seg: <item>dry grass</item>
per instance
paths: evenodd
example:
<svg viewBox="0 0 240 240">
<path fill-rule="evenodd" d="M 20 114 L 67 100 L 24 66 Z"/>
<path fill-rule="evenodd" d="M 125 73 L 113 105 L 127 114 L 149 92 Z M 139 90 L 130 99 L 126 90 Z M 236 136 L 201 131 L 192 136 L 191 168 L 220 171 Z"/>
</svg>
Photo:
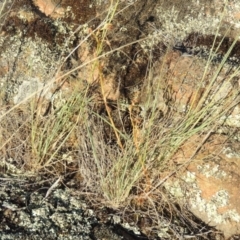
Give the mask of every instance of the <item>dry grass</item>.
<svg viewBox="0 0 240 240">
<path fill-rule="evenodd" d="M 46 108 L 51 106 L 49 102 L 44 106 L 36 92 L 20 104 L 9 109 L 4 109 L 0 124 L 0 150 L 3 157 L 14 159 L 14 163 L 22 170 L 28 170 L 35 174 L 44 173 L 56 175 L 64 175 L 72 170 L 80 172 L 83 187 L 85 192 L 91 192 L 97 195 L 100 202 L 117 209 L 123 207 L 127 209 L 132 209 L 136 212 L 135 221 L 137 222 L 143 212 L 151 218 L 155 226 L 163 224 L 162 209 L 172 209 L 172 214 L 176 214 L 176 210 L 160 187 L 165 180 L 182 167 L 169 169 L 169 162 L 178 149 L 193 135 L 203 134 L 204 142 L 212 131 L 213 131 L 222 123 L 218 121 L 229 112 L 235 104 L 239 104 L 238 92 L 232 92 L 217 102 L 215 97 L 219 92 L 226 82 L 230 82 L 239 72 L 239 67 L 235 70 L 220 83 L 217 79 L 230 53 L 231 49 L 226 54 L 214 75 L 211 79 L 206 78 L 211 70 L 211 54 L 203 71 L 202 82 L 206 89 L 196 105 L 190 105 L 184 115 L 180 118 L 171 106 L 165 115 L 161 115 L 158 108 L 158 101 L 149 96 L 144 104 L 145 109 L 150 109 L 150 115 L 147 110 L 141 117 L 141 125 L 137 120 L 134 110 L 137 104 L 133 103 L 128 105 L 132 130 L 130 134 L 119 130 L 116 126 L 103 90 L 104 82 L 101 65 L 101 59 L 126 46 L 122 46 L 106 53 L 103 52 L 103 45 L 107 40 L 108 27 L 116 14 L 118 1 L 113 4 L 113 0 L 105 20 L 96 31 L 90 33 L 81 44 L 91 36 L 95 38 L 97 44 L 95 58 L 70 71 L 61 77 L 62 83 L 69 74 L 90 64 L 99 72 L 100 97 L 103 102 L 107 115 L 102 115 L 95 111 L 90 84 L 83 90 L 81 80 L 76 88 L 83 91 L 73 91 L 63 104 L 56 108 Z M 156 93 L 162 91 L 162 82 L 169 82 L 162 70 L 155 85 L 150 73 L 146 80 L 148 92 Z M 166 83 L 164 91 L 171 92 L 171 86 Z M 162 60 L 162 69 L 167 62 L 163 55 Z M 169 175 L 162 177 L 162 174 L 167 168 Z M 202 142 L 197 148 L 195 154 L 201 148 Z M 193 161 L 193 155 L 186 163 Z M 106 136 L 107 130 L 111 136 Z"/>
</svg>

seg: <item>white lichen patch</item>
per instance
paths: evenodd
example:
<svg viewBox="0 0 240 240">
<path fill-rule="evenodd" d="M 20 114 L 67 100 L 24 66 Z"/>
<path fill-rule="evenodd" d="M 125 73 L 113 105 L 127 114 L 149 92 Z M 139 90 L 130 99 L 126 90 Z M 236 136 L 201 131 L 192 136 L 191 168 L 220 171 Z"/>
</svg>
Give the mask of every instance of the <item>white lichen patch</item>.
<svg viewBox="0 0 240 240">
<path fill-rule="evenodd" d="M 0 161 L 0 168 L 3 169 L 6 174 L 11 174 L 12 176 L 16 175 L 14 176 L 25 176 L 29 175 L 30 177 L 31 173 L 25 170 L 24 171 L 16 167 L 16 165 L 13 159 L 12 158 L 4 159 L 6 158 L 1 158 Z"/>
<path fill-rule="evenodd" d="M 229 158 L 240 158 L 240 153 L 237 152 L 232 149 L 232 148 L 228 146 L 229 147 L 223 147 L 222 153 L 225 154 L 226 157 Z"/>
<path fill-rule="evenodd" d="M 44 207 L 40 208 L 32 209 L 32 214 L 35 218 L 37 216 L 42 217 L 46 217 L 49 213 L 49 209 L 47 208 L 42 208 Z"/>
<path fill-rule="evenodd" d="M 227 176 L 226 172 L 223 171 L 219 169 L 219 165 L 216 165 L 212 166 L 209 164 L 206 164 L 202 165 L 198 165 L 197 168 L 199 172 L 200 173 L 201 173 L 208 178 L 210 177 L 221 178 L 225 177 Z"/>
<path fill-rule="evenodd" d="M 24 41 L 19 40 L 19 36 L 15 36 L 10 39 L 1 39 L 5 48 L 1 53 L 1 62 L 7 61 L 9 65 L 8 68 L 10 70 L 1 76 L 0 83 L 7 83 L 5 90 L 9 99 L 19 92 L 19 86 L 23 84 L 21 91 L 15 99 L 14 102 L 16 103 L 23 99 L 27 95 L 23 95 L 28 92 L 31 88 L 31 92 L 36 90 L 39 86 L 38 81 L 44 82 L 52 78 L 48 77 L 53 75 L 56 69 L 57 58 L 55 54 L 51 52 L 47 45 L 39 40 L 33 41 L 29 39 Z M 33 79 L 33 82 L 27 87 L 27 83 L 22 83 L 26 81 L 31 82 Z M 29 90 L 25 92 L 26 88 Z"/>
<path fill-rule="evenodd" d="M 230 210 L 225 213 L 226 220 L 227 219 L 231 219 L 231 220 L 236 222 L 240 222 L 240 216 L 238 212 L 234 209 L 232 210 Z"/>
<path fill-rule="evenodd" d="M 196 178 L 196 174 L 193 172 L 187 171 L 186 173 L 186 177 L 184 178 L 186 182 L 191 183 L 195 182 Z"/>
<path fill-rule="evenodd" d="M 173 4 L 168 8 L 160 6 L 155 9 L 159 22 L 161 22 L 161 27 L 155 28 L 155 29 L 149 38 L 141 43 L 143 49 L 145 50 L 154 46 L 163 41 L 165 44 L 169 44 L 171 46 L 181 42 L 192 32 L 199 33 L 202 35 L 210 35 L 215 34 L 219 36 L 226 33 L 224 32 L 230 29 L 238 29 L 240 25 L 240 20 L 235 17 L 234 12 L 239 14 L 240 10 L 240 6 L 239 2 L 232 2 L 232 4 L 226 4 L 222 1 L 216 0 L 212 2 L 213 8 L 210 3 L 206 4 L 203 0 L 202 2 L 189 0 L 188 8 L 185 4 L 183 0 L 182 2 L 183 4 L 177 7 Z M 181 11 L 185 11 L 185 14 L 182 14 Z"/>
<path fill-rule="evenodd" d="M 216 206 L 220 207 L 227 206 L 227 205 L 229 201 L 229 196 L 227 191 L 225 190 L 220 190 L 222 191 L 218 191 L 215 195 L 212 196 L 211 200 Z"/>
<path fill-rule="evenodd" d="M 210 199 L 204 199 L 202 196 L 203 190 L 197 185 L 196 180 L 196 176 L 190 172 L 187 172 L 180 180 L 176 180 L 172 182 L 166 182 L 165 186 L 169 193 L 180 202 L 185 205 L 187 204 L 190 210 L 198 214 L 201 218 L 206 220 L 212 224 L 225 224 L 229 221 L 240 222 L 240 216 L 236 210 L 229 208 L 229 201 L 230 197 L 228 191 L 223 189 L 217 192 L 210 197 Z M 207 175 L 216 174 L 218 167 L 213 169 L 211 173 L 210 166 L 205 167 L 208 171 Z M 219 213 L 218 208 L 224 208 L 228 208 L 223 212 Z"/>
<path fill-rule="evenodd" d="M 180 186 L 178 181 L 176 181 L 170 184 L 167 182 L 166 182 L 165 186 L 169 193 L 175 197 L 175 198 L 179 199 L 183 199 L 185 195 L 181 187 Z"/>
<path fill-rule="evenodd" d="M 208 202 L 204 201 L 201 201 L 197 203 L 203 207 L 203 210 L 206 214 L 209 220 L 214 223 L 219 224 L 224 224 L 228 222 L 229 221 L 239 222 L 240 220 L 240 216 L 235 209 L 231 209 L 224 211 L 226 212 L 220 213 L 219 214 L 218 209 L 222 207 L 225 207 L 229 205 L 229 195 L 227 191 L 226 190 L 223 190 L 219 191 L 214 195 L 212 197 Z"/>
<path fill-rule="evenodd" d="M 205 16 L 203 9 L 199 9 L 197 16 L 193 17 L 193 14 L 196 14 L 196 10 L 194 9 L 182 19 L 179 19 L 179 9 L 174 8 L 174 7 L 168 10 L 161 8 L 156 9 L 158 16 L 163 27 L 160 29 L 156 29 L 155 36 L 161 36 L 161 41 L 163 40 L 169 44 L 173 44 L 174 42 L 181 41 L 192 32 L 199 32 L 202 34 L 211 34 L 216 31 L 219 26 L 220 18 L 215 16 Z M 189 4 L 194 5 L 192 2 Z"/>
<path fill-rule="evenodd" d="M 131 231 L 132 231 L 137 235 L 141 234 L 138 228 L 134 226 L 132 226 L 128 223 L 123 223 L 122 226 L 127 229 Z"/>
<path fill-rule="evenodd" d="M 35 95 L 45 97 L 46 99 L 50 99 L 52 94 L 51 93 L 49 90 L 44 88 L 44 84 L 41 82 L 36 78 L 33 79 L 29 81 L 24 81 L 19 87 L 18 94 L 13 98 L 14 102 L 14 104 L 18 104 L 23 102 L 27 100 Z"/>
<path fill-rule="evenodd" d="M 175 198 L 183 200 L 187 199 L 189 195 L 189 193 L 190 192 L 186 191 L 186 187 L 185 189 L 180 182 L 180 180 L 176 180 L 176 181 L 169 183 L 171 182 L 166 182 L 165 185 L 166 188 Z M 195 187 L 197 190 L 196 179 L 195 173 L 189 171 L 188 170 L 182 179 L 188 186 L 188 184 L 192 187 L 192 191 Z"/>
<path fill-rule="evenodd" d="M 239 129 L 240 125 L 240 111 L 238 106 L 234 109 L 237 110 L 238 114 L 234 114 L 234 115 L 231 114 L 226 116 L 226 115 L 221 117 L 220 120 L 220 122 L 223 122 L 225 126 L 236 127 L 238 127 Z"/>
<path fill-rule="evenodd" d="M 23 9 L 20 9 L 17 16 L 24 21 L 28 21 L 29 22 L 33 20 L 34 18 L 34 13 L 31 11 L 27 11 Z"/>
</svg>

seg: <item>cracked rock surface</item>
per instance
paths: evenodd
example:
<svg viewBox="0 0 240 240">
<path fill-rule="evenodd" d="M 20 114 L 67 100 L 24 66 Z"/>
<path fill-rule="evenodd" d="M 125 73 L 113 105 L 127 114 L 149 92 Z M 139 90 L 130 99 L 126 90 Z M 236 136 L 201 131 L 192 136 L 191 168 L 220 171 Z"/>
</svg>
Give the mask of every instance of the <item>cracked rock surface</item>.
<svg viewBox="0 0 240 240">
<path fill-rule="evenodd" d="M 87 205 L 81 197 L 77 196 L 72 196 L 70 189 L 56 189 L 52 191 L 50 195 L 46 197 L 46 193 L 48 189 L 34 186 L 35 190 L 31 190 L 28 184 L 24 181 L 16 182 L 4 180 L 1 185 L 0 198 L 0 239 L 28 239 L 26 240 L 35 239 L 108 239 L 115 240 L 124 239 L 118 234 L 114 233 L 113 226 L 108 226 L 101 224 L 93 212 Z M 134 240 L 139 238 L 130 238 Z"/>
<path fill-rule="evenodd" d="M 0 118 L 10 107 L 25 102 L 35 92 L 45 88 L 41 93 L 43 106 L 38 112 L 42 119 L 51 119 L 54 110 L 58 113 L 71 93 L 77 88 L 80 93 L 86 84 L 90 84 L 93 111 L 103 117 L 107 116 L 103 99 L 107 99 L 116 127 L 130 136 L 135 126 L 139 125 L 139 136 L 143 131 L 143 118 L 147 118 L 151 109 L 148 105 L 158 96 L 159 104 L 157 108 L 159 112 L 158 123 L 174 105 L 176 113 L 173 123 L 177 123 L 185 113 L 189 106 L 196 108 L 205 90 L 205 85 L 199 88 L 203 70 L 215 37 L 212 33 L 219 23 L 223 7 L 223 1 L 142 0 L 120 1 L 114 18 L 108 23 L 104 25 L 108 7 L 115 1 L 91 0 L 20 0 L 8 1 L 2 13 L 6 16 L 0 24 L 0 85 L 4 92 L 0 93 Z M 111 223 L 112 213 L 104 213 L 105 221 L 100 220 L 96 212 L 76 191 L 84 191 L 80 187 L 68 188 L 63 184 L 57 188 L 51 189 L 52 184 L 46 184 L 40 179 L 22 180 L 13 176 L 23 176 L 19 169 L 25 169 L 25 175 L 30 168 L 36 172 L 36 158 L 27 144 L 28 124 L 28 104 L 17 111 L 8 113 L 4 120 L 0 120 L 0 140 L 6 137 L 6 149 L 1 148 L 0 171 L 10 173 L 8 162 L 13 162 L 19 172 L 11 171 L 11 176 L 0 177 L 0 239 L 128 239 L 149 239 L 142 235 L 134 234 L 117 223 Z M 183 194 L 183 200 L 188 196 L 191 201 L 186 211 L 181 209 L 175 220 L 173 215 L 165 212 L 156 221 L 161 229 L 157 232 L 152 226 L 156 222 L 150 221 L 156 210 L 162 214 L 161 202 L 158 197 L 152 211 L 144 205 L 141 196 L 134 195 L 136 208 L 129 209 L 129 222 L 138 226 L 146 235 L 156 231 L 160 239 L 208 239 L 224 239 L 217 236 L 209 237 L 213 230 L 194 223 L 188 211 L 191 206 L 201 210 L 200 214 L 195 211 L 196 216 L 202 220 L 207 212 L 206 225 L 212 220 L 212 226 L 230 235 L 239 233 L 239 213 L 227 208 L 239 205 L 239 173 L 237 165 L 240 156 L 229 148 L 239 144 L 239 97 L 235 110 L 225 122 L 232 127 L 237 127 L 233 137 L 236 143 L 231 142 L 220 150 L 216 147 L 226 140 L 221 137 L 213 138 L 210 145 L 213 149 L 206 146 L 204 154 L 200 156 L 198 164 L 189 167 L 187 174 L 177 177 L 187 183 L 183 186 L 177 182 L 165 187 L 176 198 Z M 55 176 L 75 174 L 76 169 L 82 169 L 80 165 L 86 159 L 90 167 L 74 178 L 76 185 L 86 185 L 85 189 L 92 191 L 94 197 L 102 188 L 96 173 L 89 140 L 83 141 L 79 128 L 84 133 L 81 125 L 60 150 L 54 161 L 58 162 L 62 159 L 62 166 L 55 165 L 50 170 L 57 169 Z M 230 47 L 233 40 L 239 32 L 240 7 L 236 0 L 232 0 L 226 10 L 226 16 L 219 35 L 216 39 L 217 44 L 222 41 L 222 36 L 231 23 L 232 28 L 214 58 L 214 62 L 219 62 Z M 58 77 L 75 68 L 93 60 L 96 55 L 103 31 L 108 28 L 106 40 L 102 41 L 102 53 L 114 51 L 100 59 L 99 68 L 93 69 L 94 62 L 76 70 L 61 83 Z M 238 94 L 240 83 L 238 74 L 233 82 L 229 82 L 216 97 L 216 101 L 230 94 Z M 172 165 L 181 164 L 196 146 L 198 137 L 195 142 L 191 141 L 180 149 L 184 156 L 177 153 L 174 157 Z M 156 87 L 159 83 L 161 69 L 167 72 L 166 79 L 162 78 L 176 93 L 174 97 L 164 95 L 167 84 L 160 89 Z M 239 54 L 240 42 L 238 41 L 229 56 L 230 68 L 240 65 Z M 101 128 L 106 132 L 104 142 L 117 144 L 113 133 L 107 124 Z M 203 171 L 215 168 L 217 173 L 224 172 L 221 177 L 209 176 Z M 221 82 L 229 73 L 228 69 L 223 68 L 224 75 L 219 75 L 216 85 L 221 87 Z M 218 227 L 215 219 L 227 221 L 223 229 Z M 102 153 L 104 161 L 110 159 L 105 165 L 107 170 L 113 161 Z M 227 224 L 235 220 L 236 232 L 232 232 L 233 227 Z M 101 200 L 96 211 L 104 211 Z M 166 66 L 162 67 L 162 57 L 167 57 Z M 69 58 L 65 59 L 74 48 L 78 49 Z M 210 73 L 216 72 L 216 66 L 211 65 Z M 39 120 L 38 128 L 44 126 L 44 120 Z M 206 157 L 211 156 L 211 164 L 207 164 Z M 218 194 L 223 201 L 217 206 Z M 150 80 L 153 87 L 151 93 L 148 87 Z M 93 132 L 99 133 L 98 127 L 94 125 Z M 58 133 L 54 145 L 59 142 Z M 222 132 L 226 135 L 228 130 L 224 128 Z M 120 209 L 122 216 L 127 214 Z M 132 105 L 136 107 L 131 114 Z M 198 183 L 197 190 L 192 188 Z M 160 153 L 157 149 L 154 157 Z M 221 150 L 226 156 L 220 156 Z M 117 184 L 111 184 L 114 190 Z M 145 212 L 137 207 L 141 205 Z M 214 209 L 210 213 L 208 206 Z M 191 228 L 190 223 L 198 227 Z M 153 71 L 148 71 L 151 64 Z M 100 134 L 95 139 L 103 138 Z M 106 82 L 101 83 L 102 76 Z M 176 98 L 177 105 L 172 104 Z M 4 6 L 0 1 L 0 9 Z M 186 188 L 189 193 L 185 194 Z"/>
</svg>

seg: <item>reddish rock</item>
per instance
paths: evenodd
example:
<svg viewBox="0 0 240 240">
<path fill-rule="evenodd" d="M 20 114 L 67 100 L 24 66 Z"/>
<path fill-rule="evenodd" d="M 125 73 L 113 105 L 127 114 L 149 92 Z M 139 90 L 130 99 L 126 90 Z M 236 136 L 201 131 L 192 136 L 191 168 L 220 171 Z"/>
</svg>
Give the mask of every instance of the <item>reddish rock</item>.
<svg viewBox="0 0 240 240">
<path fill-rule="evenodd" d="M 239 97 L 237 97 L 240 87 L 239 82 L 240 76 L 237 71 L 229 71 L 233 66 L 226 64 L 218 73 L 219 64 L 214 64 L 207 62 L 207 60 L 196 56 L 181 54 L 178 52 L 168 52 L 165 63 L 168 67 L 163 80 L 165 85 L 168 87 L 171 94 L 171 99 L 174 104 L 175 109 L 179 114 L 183 114 L 190 110 L 195 112 L 205 108 L 211 107 L 210 113 L 221 123 L 224 122 L 224 125 L 235 127 L 239 127 L 240 125 Z M 221 113 L 225 111 L 222 115 Z"/>
<path fill-rule="evenodd" d="M 235 234 L 240 234 L 240 197 L 239 193 L 240 189 L 240 151 L 238 142 L 231 141 L 225 136 L 214 134 L 210 138 L 187 166 L 187 167 L 178 171 L 177 176 L 169 180 L 165 185 L 172 195 L 176 197 L 182 204 L 186 206 L 198 217 L 210 225 L 215 227 L 219 230 L 223 231 L 226 238 L 227 238 Z M 173 158 L 174 164 L 183 164 L 188 161 L 195 152 L 196 148 L 201 142 L 203 138 L 202 136 L 194 136 L 185 144 L 180 149 Z"/>
<path fill-rule="evenodd" d="M 59 0 L 56 1 L 52 0 L 33 0 L 33 4 L 34 2 L 35 6 L 37 6 L 39 10 L 47 16 L 51 16 L 53 18 L 58 18 L 64 16 L 64 10 L 61 6 L 60 3 L 62 2 Z"/>
</svg>

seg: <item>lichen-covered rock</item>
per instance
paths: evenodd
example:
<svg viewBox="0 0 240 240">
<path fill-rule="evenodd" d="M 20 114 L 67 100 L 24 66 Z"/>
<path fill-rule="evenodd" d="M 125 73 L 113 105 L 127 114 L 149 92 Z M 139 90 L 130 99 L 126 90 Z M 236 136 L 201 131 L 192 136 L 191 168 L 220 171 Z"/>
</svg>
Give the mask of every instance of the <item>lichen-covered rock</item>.
<svg viewBox="0 0 240 240">
<path fill-rule="evenodd" d="M 0 194 L 0 211 L 1 217 L 0 238 L 3 239 L 52 239 L 81 239 L 85 240 L 90 239 L 95 236 L 100 238 L 110 236 L 112 236 L 106 239 L 121 239 L 121 236 L 114 233 L 111 227 L 101 227 L 101 223 L 97 219 L 92 210 L 88 208 L 86 204 L 81 197 L 73 196 L 71 195 L 71 191 L 58 189 L 53 191 L 51 195 L 46 199 L 44 192 L 38 191 L 32 192 L 31 190 L 18 184 L 14 183 L 13 178 L 11 185 L 6 182 L 5 183 Z M 94 230 L 94 226 L 99 226 L 99 230 Z"/>
<path fill-rule="evenodd" d="M 198 217 L 212 226 L 214 226 L 219 230 L 223 231 L 226 238 L 228 238 L 236 234 L 240 234 L 240 196 L 239 198 L 240 167 L 239 158 L 240 154 L 238 145 L 240 144 L 232 140 L 228 140 L 225 136 L 213 135 L 210 137 L 210 141 L 205 143 L 201 151 L 194 156 L 191 162 L 186 165 L 186 170 L 184 171 L 178 170 L 176 178 L 173 178 L 168 182 L 165 185 L 169 192 Z M 173 159 L 174 163 L 175 164 L 179 165 L 190 160 L 193 155 L 196 148 L 201 142 L 201 137 L 193 137 L 180 149 Z"/>
<path fill-rule="evenodd" d="M 156 125 L 170 112 L 166 131 L 181 121 L 189 110 L 195 111 L 208 104 L 213 104 L 210 113 L 218 115 L 214 104 L 225 104 L 232 96 L 236 96 L 232 105 L 227 105 L 226 111 L 217 122 L 234 128 L 239 127 L 239 73 L 227 82 L 223 80 L 230 74 L 229 69 L 239 65 L 239 41 L 227 57 L 230 61 L 226 61 L 229 65 L 223 67 L 222 72 L 217 75 L 215 83 L 208 89 L 209 84 L 218 70 L 217 65 L 207 63 L 206 59 L 211 55 L 212 44 L 215 38 L 216 44 L 223 43 L 220 47 L 214 46 L 214 63 L 221 62 L 233 41 L 238 36 L 240 4 L 235 0 L 229 2 L 216 0 L 188 0 L 132 0 L 128 1 L 88 0 L 25 0 L 0 2 L 1 17 L 0 30 L 0 103 L 3 109 L 25 102 L 34 95 L 43 97 L 53 109 L 59 108 L 74 90 L 80 91 L 85 83 L 93 91 L 88 91 L 92 99 L 91 111 L 96 112 L 101 118 L 106 116 L 106 105 L 117 128 L 130 136 L 136 126 L 135 139 L 142 137 L 141 133 L 148 129 L 148 115 L 155 111 L 159 112 Z M 99 224 L 96 217 L 85 205 L 80 198 L 74 197 L 67 191 L 55 190 L 48 196 L 35 189 L 20 189 L 13 184 L 4 186 L 7 189 L 0 192 L 0 239 L 91 239 L 91 233 L 97 238 L 121 239 L 107 226 Z M 174 179 L 165 185 L 171 194 L 187 203 L 192 212 L 205 221 L 223 231 L 226 237 L 239 233 L 240 214 L 238 193 L 239 173 L 238 168 L 239 154 L 230 149 L 238 144 L 232 141 L 228 147 L 222 142 L 224 136 L 218 135 L 211 140 L 216 144 L 205 145 L 205 152 L 195 158 L 196 162 L 190 164 L 187 171 L 179 173 L 181 181 Z M 28 128 L 18 129 L 20 138 L 14 139 L 17 125 L 25 126 L 27 116 L 21 110 L 19 114 L 9 113 L 1 124 L 1 128 L 8 132 L 14 143 L 9 149 L 1 151 L 12 164 L 7 164 L 2 160 L 1 170 L 9 174 L 23 174 L 20 170 L 13 166 L 19 158 L 24 162 L 24 157 L 30 152 L 28 147 L 20 149 L 27 141 L 23 132 Z M 192 139 L 173 157 L 174 164 L 181 164 L 187 160 L 192 150 L 197 148 Z M 168 223 L 162 220 L 162 229 L 158 233 L 159 237 L 170 237 Z M 114 142 L 109 136 L 114 135 L 107 123 L 104 130 L 107 144 Z M 232 130 L 218 129 L 219 133 L 230 134 Z M 77 141 L 74 137 L 72 145 L 64 149 L 73 149 Z M 179 228 L 182 233 L 176 236 L 184 236 L 184 227 Z M 141 112 L 134 116 L 134 107 Z M 221 149 L 211 147 L 219 145 L 226 147 Z M 153 101 L 157 102 L 157 107 L 152 109 Z M 229 28 L 225 40 L 221 39 Z M 205 66 L 209 66 L 209 71 L 205 74 Z M 88 149 L 87 140 L 82 145 Z M 95 135 L 100 131 L 97 125 Z M 102 134 L 95 138 L 102 140 Z M 189 143 L 190 147 L 185 151 L 185 147 Z M 232 138 L 239 139 L 236 133 Z M 1 110 L 1 118 L 5 111 Z M 42 115 L 47 116 L 47 110 Z M 201 118 L 203 123 L 207 118 Z M 205 92 L 208 97 L 204 100 Z M 23 169 L 27 164 L 22 163 Z M 63 99 L 55 101 L 58 97 Z"/>
</svg>

